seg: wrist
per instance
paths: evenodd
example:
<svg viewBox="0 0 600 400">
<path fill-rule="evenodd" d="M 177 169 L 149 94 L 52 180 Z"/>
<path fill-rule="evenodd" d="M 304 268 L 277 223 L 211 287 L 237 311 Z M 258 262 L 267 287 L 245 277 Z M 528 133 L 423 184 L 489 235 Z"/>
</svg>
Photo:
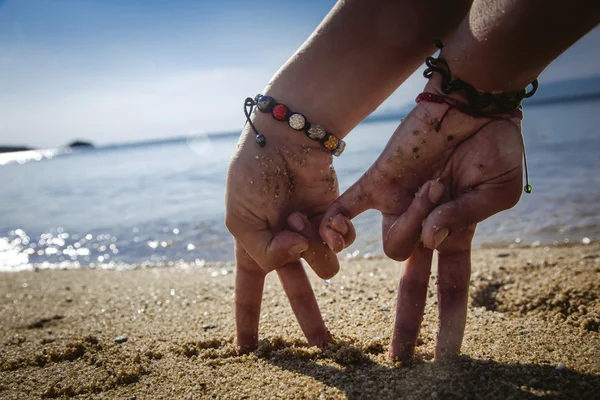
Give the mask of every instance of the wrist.
<svg viewBox="0 0 600 400">
<path fill-rule="evenodd" d="M 265 90 L 264 95 L 273 97 L 278 102 L 284 104 L 292 110 L 303 114 L 311 123 L 318 124 L 324 128 L 327 132 L 330 132 L 339 139 L 343 139 L 355 127 L 358 122 L 349 117 L 346 108 L 341 105 L 340 101 L 336 101 L 327 94 L 322 92 L 316 87 L 308 91 L 304 90 L 300 92 L 299 90 L 286 89 L 284 85 L 278 81 L 277 84 L 269 84 Z"/>
<path fill-rule="evenodd" d="M 447 103 L 472 115 L 487 115 L 512 113 L 519 110 L 523 99 L 533 96 L 537 90 L 538 83 L 536 79 L 525 87 L 517 91 L 484 91 L 479 86 L 473 85 L 471 81 L 465 81 L 458 76 L 445 58 L 440 53 L 440 57 L 427 57 L 426 62 L 427 67 L 423 75 L 430 80 L 425 91 L 433 92 L 441 96 L 442 101 Z M 437 47 L 442 49 L 443 45 L 438 42 Z"/>
<path fill-rule="evenodd" d="M 295 147 L 299 146 L 325 150 L 318 141 L 312 140 L 301 131 L 297 131 L 289 127 L 287 123 L 276 120 L 269 114 L 256 110 L 253 114 L 252 121 L 258 132 L 266 137 L 268 144 L 265 146 L 275 146 L 279 148 L 287 144 Z M 246 129 L 247 135 L 255 136 L 256 132 L 247 123 Z"/>
<path fill-rule="evenodd" d="M 479 91 L 495 94 L 500 93 L 516 93 L 524 89 L 539 76 L 543 69 L 533 69 L 525 67 L 511 59 L 508 64 L 502 59 L 496 57 L 497 49 L 492 49 L 482 44 L 473 45 L 471 51 L 467 50 L 464 45 L 456 43 L 451 40 L 443 49 L 440 56 L 445 59 L 454 77 L 466 81 Z"/>
<path fill-rule="evenodd" d="M 248 125 L 256 135 L 257 144 L 261 147 L 265 146 L 267 141 L 266 136 L 260 132 L 251 116 L 252 112 L 256 111 L 254 119 L 258 118 L 259 115 L 270 115 L 273 121 L 279 122 L 280 126 L 288 126 L 290 130 L 305 135 L 306 138 L 318 143 L 327 151 L 336 156 L 340 156 L 343 152 L 345 148 L 345 142 L 322 126 L 311 121 L 303 114 L 293 110 L 288 106 L 278 101 L 271 96 L 259 94 L 254 99 L 247 98 L 244 104 L 244 111 L 247 118 Z M 259 121 L 262 126 L 264 119 L 260 117 Z M 278 129 L 274 132 L 285 132 Z"/>
</svg>

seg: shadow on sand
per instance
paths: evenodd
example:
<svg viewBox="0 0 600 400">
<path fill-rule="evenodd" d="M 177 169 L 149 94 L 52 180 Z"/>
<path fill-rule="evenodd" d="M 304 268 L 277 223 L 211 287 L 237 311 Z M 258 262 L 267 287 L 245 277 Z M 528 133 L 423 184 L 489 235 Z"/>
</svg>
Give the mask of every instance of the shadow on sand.
<svg viewBox="0 0 600 400">
<path fill-rule="evenodd" d="M 312 377 L 326 385 L 343 391 L 348 399 L 423 398 L 438 398 L 443 399 L 462 398 L 533 398 L 596 399 L 600 398 L 600 375 L 580 373 L 566 368 L 558 371 L 554 366 L 534 364 L 513 364 L 473 359 L 464 356 L 454 360 L 432 362 L 416 360 L 407 365 L 389 362 L 376 362 L 369 356 L 383 353 L 384 349 L 380 347 L 361 349 L 348 344 L 339 344 L 332 346 L 321 353 L 306 352 L 296 343 L 283 342 L 271 350 L 257 355 L 278 368 Z"/>
</svg>

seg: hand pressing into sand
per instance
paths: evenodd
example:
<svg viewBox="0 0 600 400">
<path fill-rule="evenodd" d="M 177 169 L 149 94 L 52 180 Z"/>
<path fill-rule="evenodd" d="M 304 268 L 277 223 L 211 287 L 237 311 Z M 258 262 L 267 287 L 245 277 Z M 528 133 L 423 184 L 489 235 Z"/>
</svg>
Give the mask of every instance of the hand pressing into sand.
<svg viewBox="0 0 600 400">
<path fill-rule="evenodd" d="M 320 239 L 318 229 L 323 214 L 339 194 L 336 174 L 331 164 L 333 156 L 318 143 L 274 120 L 269 116 L 258 114 L 254 120 L 254 126 L 267 137 L 268 145 L 262 149 L 256 144 L 254 131 L 246 129 L 230 164 L 227 182 L 226 207 L 226 225 L 235 238 L 236 272 L 235 300 L 238 343 L 242 349 L 252 349 L 258 342 L 258 328 L 264 280 L 267 273 L 276 270 L 298 321 L 310 345 L 321 346 L 331 338 L 324 323 L 311 286 L 300 260 L 302 256 L 324 279 L 333 276 L 339 269 L 337 257 Z M 288 217 L 293 210 L 302 213 L 302 217 L 296 216 Z"/>
<path fill-rule="evenodd" d="M 425 304 L 432 259 L 432 249 L 438 249 L 438 291 L 440 322 L 436 348 L 436 357 L 459 352 L 464 330 L 470 270 L 471 241 L 477 223 L 496 213 L 514 206 L 519 199 L 522 189 L 522 141 L 519 115 L 500 118 L 472 117 L 453 108 L 448 111 L 439 130 L 439 121 L 450 106 L 422 101 L 412 111 L 395 132 L 382 154 L 366 173 L 329 208 L 322 222 L 320 231 L 323 238 L 336 253 L 352 243 L 356 236 L 350 220 L 367 209 L 377 209 L 383 214 L 382 233 L 384 252 L 391 258 L 401 261 L 408 259 L 403 266 L 400 280 L 395 328 L 389 354 L 395 358 L 406 358 L 411 356 L 416 342 Z M 437 93 L 438 81 L 433 77 L 426 87 L 425 92 Z"/>
</svg>

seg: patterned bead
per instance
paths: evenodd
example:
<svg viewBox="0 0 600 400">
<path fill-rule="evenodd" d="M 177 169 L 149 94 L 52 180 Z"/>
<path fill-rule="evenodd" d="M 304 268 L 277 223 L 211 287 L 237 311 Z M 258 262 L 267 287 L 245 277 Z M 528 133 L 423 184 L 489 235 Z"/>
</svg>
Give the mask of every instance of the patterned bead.
<svg viewBox="0 0 600 400">
<path fill-rule="evenodd" d="M 340 156 L 343 152 L 345 150 L 346 144 L 343 140 L 340 139 L 338 144 L 336 148 L 332 151 L 332 154 L 335 156 Z"/>
<path fill-rule="evenodd" d="M 314 140 L 319 140 L 325 137 L 326 132 L 325 131 L 320 125 L 314 124 L 309 128 L 307 133 L 310 138 Z"/>
<path fill-rule="evenodd" d="M 272 97 L 268 96 L 263 96 L 259 97 L 256 103 L 257 104 L 257 108 L 262 112 L 270 112 L 274 105 L 275 105 L 275 101 Z"/>
<path fill-rule="evenodd" d="M 329 150 L 332 151 L 336 149 L 339 143 L 339 139 L 333 135 L 329 133 L 326 133 L 326 136 L 322 139 L 322 143 L 324 147 L 325 147 Z"/>
<path fill-rule="evenodd" d="M 303 130 L 306 124 L 306 120 L 304 116 L 303 115 L 298 113 L 293 113 L 289 118 L 288 123 L 291 128 L 295 130 Z"/>
<path fill-rule="evenodd" d="M 273 118 L 279 121 L 285 121 L 287 117 L 289 110 L 285 105 L 281 104 L 277 104 L 272 110 L 272 112 Z"/>
</svg>

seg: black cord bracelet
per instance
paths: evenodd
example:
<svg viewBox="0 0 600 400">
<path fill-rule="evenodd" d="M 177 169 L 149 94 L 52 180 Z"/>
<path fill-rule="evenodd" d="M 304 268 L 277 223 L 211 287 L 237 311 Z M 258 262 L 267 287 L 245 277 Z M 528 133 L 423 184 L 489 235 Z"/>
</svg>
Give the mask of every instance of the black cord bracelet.
<svg viewBox="0 0 600 400">
<path fill-rule="evenodd" d="M 526 88 L 514 93 L 492 93 L 479 91 L 466 82 L 458 78 L 453 78 L 447 62 L 441 55 L 441 51 L 444 46 L 440 40 L 435 40 L 434 45 L 440 50 L 440 56 L 436 58 L 432 56 L 426 58 L 425 62 L 427 66 L 423 74 L 425 78 L 430 79 L 434 73 L 439 73 L 442 77 L 441 91 L 446 95 L 457 92 L 462 92 L 468 102 L 465 104 L 454 101 L 448 101 L 444 96 L 430 93 L 422 93 L 416 98 L 417 103 L 423 101 L 448 104 L 451 108 L 455 108 L 473 116 L 488 116 L 493 118 L 500 114 L 512 113 L 521 108 L 521 103 L 523 99 L 532 97 L 537 91 L 539 84 L 537 79 L 531 82 L 532 89 L 528 92 Z M 525 177 L 524 192 L 530 194 L 533 189 L 529 182 L 529 178 L 524 140 L 522 138 L 523 148 L 523 158 Z M 444 114 L 435 128 L 438 133 L 441 129 L 441 124 L 448 111 Z"/>
<path fill-rule="evenodd" d="M 278 121 L 285 122 L 294 130 L 303 132 L 311 139 L 319 142 L 336 157 L 342 154 L 346 145 L 344 141 L 331 133 L 326 131 L 322 126 L 315 124 L 311 124 L 305 116 L 299 113 L 294 112 L 285 105 L 277 102 L 272 97 L 259 94 L 254 99 L 249 97 L 245 99 L 244 106 L 244 112 L 247 122 L 256 134 L 256 142 L 261 147 L 266 146 L 266 137 L 262 134 L 260 134 L 252 122 L 250 117 L 255 106 L 261 113 L 270 113 L 273 118 Z"/>
<path fill-rule="evenodd" d="M 423 74 L 425 78 L 430 79 L 434 72 L 439 73 L 442 77 L 442 82 L 441 89 L 444 94 L 450 94 L 456 92 L 463 92 L 469 105 L 474 108 L 481 110 L 492 106 L 496 112 L 503 113 L 512 111 L 520 107 L 523 99 L 532 97 L 537 91 L 539 84 L 537 79 L 531 82 L 532 89 L 528 92 L 526 88 L 514 93 L 499 93 L 495 94 L 487 92 L 483 92 L 479 91 L 466 82 L 458 78 L 453 78 L 447 62 L 441 55 L 436 58 L 431 56 L 426 58 L 425 62 L 427 66 Z M 443 45 L 440 40 L 435 40 L 434 45 L 442 51 Z"/>
</svg>

